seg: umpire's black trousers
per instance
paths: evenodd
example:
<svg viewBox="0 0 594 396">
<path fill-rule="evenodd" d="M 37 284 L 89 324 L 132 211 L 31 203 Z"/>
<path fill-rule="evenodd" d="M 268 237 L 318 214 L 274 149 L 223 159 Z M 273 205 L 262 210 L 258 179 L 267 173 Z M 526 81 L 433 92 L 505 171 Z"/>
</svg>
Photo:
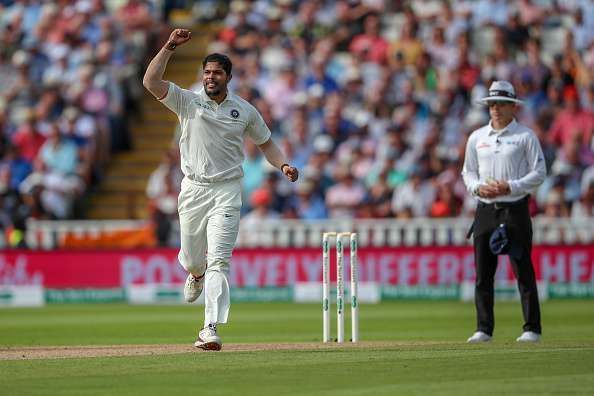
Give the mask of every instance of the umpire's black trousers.
<svg viewBox="0 0 594 396">
<path fill-rule="evenodd" d="M 477 330 L 492 336 L 494 327 L 494 281 L 497 265 L 497 256 L 491 252 L 489 242 L 492 232 L 502 223 L 506 224 L 510 241 L 521 246 L 522 254 L 520 259 L 509 256 L 512 268 L 517 281 L 520 294 L 524 321 L 523 330 L 542 334 L 539 303 L 535 275 L 531 258 L 532 238 L 532 226 L 528 208 L 528 197 L 512 203 L 501 203 L 487 204 L 479 202 L 476 213 L 473 232 L 474 236 L 474 249 L 476 272 L 475 297 L 475 303 L 477 315 Z"/>
</svg>

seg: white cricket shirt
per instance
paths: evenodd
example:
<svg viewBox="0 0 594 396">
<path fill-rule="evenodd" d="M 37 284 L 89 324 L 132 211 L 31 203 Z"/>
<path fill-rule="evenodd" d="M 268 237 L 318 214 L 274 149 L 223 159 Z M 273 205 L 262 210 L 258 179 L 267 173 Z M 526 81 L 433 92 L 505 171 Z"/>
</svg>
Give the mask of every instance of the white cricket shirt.
<svg viewBox="0 0 594 396">
<path fill-rule="evenodd" d="M 203 88 L 198 92 L 183 89 L 170 81 L 168 91 L 161 102 L 178 116 L 181 127 L 180 147 L 182 172 L 190 180 L 201 183 L 210 183 L 241 178 L 243 174 L 242 164 L 244 160 L 243 141 L 245 135 L 249 136 L 257 146 L 264 143 L 271 137 L 271 132 L 255 107 L 235 94 L 228 92 L 226 99 L 219 104 L 209 98 Z"/>
<path fill-rule="evenodd" d="M 532 130 L 518 123 L 515 119 L 500 132 L 493 131 L 491 123 L 474 131 L 470 136 L 467 143 L 462 174 L 464 182 L 469 192 L 475 196 L 479 186 L 487 183 L 487 179 L 503 180 L 508 182 L 511 190 L 510 194 L 492 199 L 478 198 L 485 203 L 500 202 L 510 202 L 518 200 L 533 192 L 544 180 L 546 176 L 546 168 L 543 153 L 539 142 Z"/>
</svg>

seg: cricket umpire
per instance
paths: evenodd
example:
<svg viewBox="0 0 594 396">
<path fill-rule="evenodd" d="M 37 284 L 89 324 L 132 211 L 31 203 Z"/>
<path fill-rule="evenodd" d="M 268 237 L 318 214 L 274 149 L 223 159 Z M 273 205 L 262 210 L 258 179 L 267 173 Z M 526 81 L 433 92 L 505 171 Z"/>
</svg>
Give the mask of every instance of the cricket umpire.
<svg viewBox="0 0 594 396">
<path fill-rule="evenodd" d="M 488 96 L 479 101 L 489 108 L 490 123 L 472 132 L 467 142 L 462 176 L 468 191 L 479 199 L 472 229 L 476 271 L 475 300 L 477 319 L 476 332 L 467 340 L 470 344 L 491 341 L 494 328 L 494 281 L 499 254 L 508 254 L 520 293 L 524 322 L 522 335 L 517 338 L 517 342 L 536 342 L 540 340 L 542 330 L 536 280 L 531 257 L 532 227 L 528 206 L 529 195 L 544 181 L 546 174 L 544 157 L 538 140 L 533 131 L 515 120 L 514 115 L 522 101 L 517 98 L 512 84 L 506 81 L 494 81 L 489 89 Z"/>
</svg>

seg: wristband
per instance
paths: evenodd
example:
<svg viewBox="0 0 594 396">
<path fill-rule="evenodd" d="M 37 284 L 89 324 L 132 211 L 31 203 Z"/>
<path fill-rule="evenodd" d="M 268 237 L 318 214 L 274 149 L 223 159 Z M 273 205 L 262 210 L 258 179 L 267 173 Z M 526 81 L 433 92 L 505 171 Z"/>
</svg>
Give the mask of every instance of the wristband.
<svg viewBox="0 0 594 396">
<path fill-rule="evenodd" d="M 174 51 L 177 45 L 177 44 L 171 41 L 168 41 L 165 46 L 166 49 L 172 51 Z"/>
<path fill-rule="evenodd" d="M 285 166 L 289 167 L 290 165 L 286 163 L 285 163 L 281 165 L 280 168 L 281 172 L 285 173 L 284 172 L 284 168 Z"/>
</svg>

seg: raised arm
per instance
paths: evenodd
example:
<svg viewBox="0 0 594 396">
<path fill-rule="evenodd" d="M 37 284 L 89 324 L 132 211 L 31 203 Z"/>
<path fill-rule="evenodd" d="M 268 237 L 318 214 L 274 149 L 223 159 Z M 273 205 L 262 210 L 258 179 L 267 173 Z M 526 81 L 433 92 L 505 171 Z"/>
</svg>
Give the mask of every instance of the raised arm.
<svg viewBox="0 0 594 396">
<path fill-rule="evenodd" d="M 171 34 L 167 42 L 152 60 L 148 66 L 143 79 L 143 86 L 157 98 L 161 99 L 166 96 L 168 89 L 168 82 L 163 80 L 163 76 L 168 62 L 173 53 L 177 47 L 185 43 L 191 39 L 191 32 L 186 29 L 175 29 Z"/>
</svg>

